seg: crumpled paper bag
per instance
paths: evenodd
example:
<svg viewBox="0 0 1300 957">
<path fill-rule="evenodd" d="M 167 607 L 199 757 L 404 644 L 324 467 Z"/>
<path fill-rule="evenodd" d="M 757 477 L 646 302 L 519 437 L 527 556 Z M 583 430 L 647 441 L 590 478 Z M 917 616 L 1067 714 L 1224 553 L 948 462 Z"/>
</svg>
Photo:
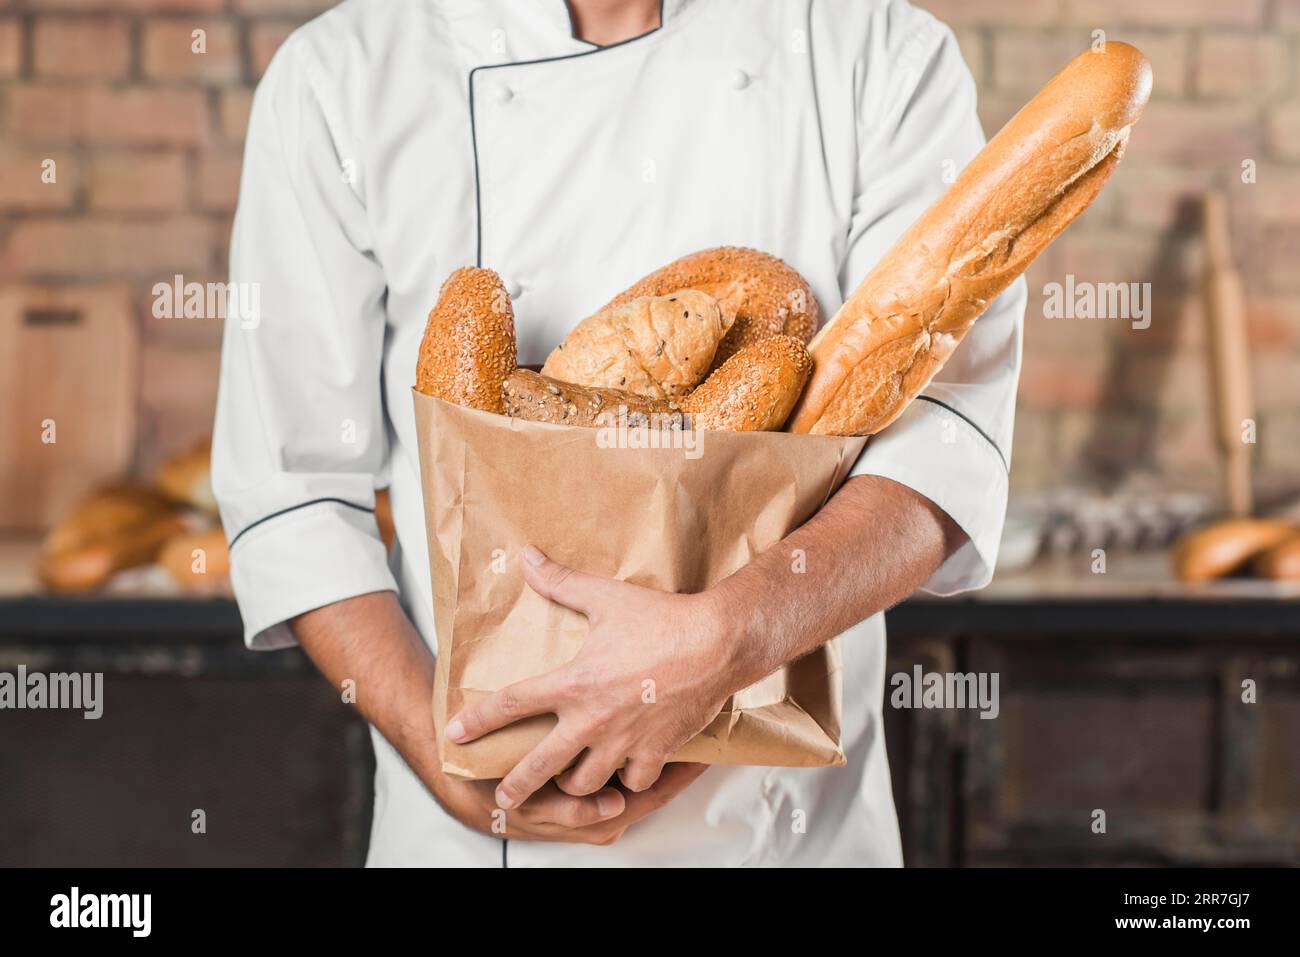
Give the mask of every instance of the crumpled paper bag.
<svg viewBox="0 0 1300 957">
<path fill-rule="evenodd" d="M 758 433 L 662 431 L 646 427 L 585 428 L 531 422 L 457 406 L 414 391 L 437 640 L 434 716 L 443 772 L 465 779 L 501 778 L 555 725 L 554 715 L 530 717 L 463 746 L 444 740 L 445 723 L 465 703 L 564 664 L 577 653 L 587 632 L 586 616 L 537 596 L 523 580 L 518 555 L 531 542 L 557 561 L 589 573 L 674 592 L 699 592 L 721 580 L 810 518 L 843 482 L 867 438 Z M 844 763 L 840 739 L 841 696 L 838 638 L 732 697 L 714 721 L 675 755 L 674 760 L 721 764 L 824 766 Z"/>
</svg>

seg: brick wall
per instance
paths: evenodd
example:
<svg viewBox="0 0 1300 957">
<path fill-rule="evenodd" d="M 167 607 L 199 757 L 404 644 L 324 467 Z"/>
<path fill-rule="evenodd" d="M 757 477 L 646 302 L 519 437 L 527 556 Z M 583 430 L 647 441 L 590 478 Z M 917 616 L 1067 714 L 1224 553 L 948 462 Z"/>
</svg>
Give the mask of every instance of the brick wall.
<svg viewBox="0 0 1300 957">
<path fill-rule="evenodd" d="M 1014 477 L 1019 489 L 1085 482 L 1141 468 L 1155 469 L 1181 483 L 1204 484 L 1213 478 L 1197 278 L 1201 252 L 1195 216 L 1195 199 L 1210 184 L 1228 191 L 1236 250 L 1247 285 L 1260 419 L 1259 465 L 1264 486 L 1285 486 L 1300 466 L 1300 0 L 919 0 L 955 28 L 981 89 L 981 116 L 991 133 L 1071 55 L 1087 47 L 1096 28 L 1140 45 L 1155 64 L 1156 94 L 1117 175 L 1101 199 L 1033 268 Z M 195 280 L 222 279 L 251 88 L 277 45 L 292 27 L 329 4 L 324 0 L 0 0 L 0 282 L 8 284 L 130 283 L 141 326 L 139 467 L 209 430 L 220 329 L 214 322 L 157 321 L 148 316 L 149 287 L 178 271 Z M 1043 319 L 1043 286 L 1068 274 L 1093 282 L 1148 281 L 1153 284 L 1154 324 L 1141 332 L 1116 321 Z M 1250 159 L 1258 166 L 1255 184 L 1241 183 L 1241 164 Z M 206 54 L 190 52 L 194 29 L 206 30 Z M 56 160 L 57 182 L 41 183 L 41 163 Z"/>
</svg>

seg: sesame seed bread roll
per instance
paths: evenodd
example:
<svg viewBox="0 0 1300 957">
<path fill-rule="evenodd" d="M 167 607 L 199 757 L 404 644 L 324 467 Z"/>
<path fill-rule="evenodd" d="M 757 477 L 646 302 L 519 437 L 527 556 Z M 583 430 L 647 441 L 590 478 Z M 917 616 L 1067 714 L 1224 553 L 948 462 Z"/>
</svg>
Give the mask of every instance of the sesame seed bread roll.
<svg viewBox="0 0 1300 957">
<path fill-rule="evenodd" d="M 970 162 L 955 182 L 899 239 L 811 343 L 815 371 L 788 427 L 791 432 L 844 435 L 874 434 L 894 421 L 936 374 L 983 311 L 1094 198 L 1118 162 L 1152 89 L 1152 72 L 1144 55 L 1128 44 L 1110 40 L 1101 50 L 1082 53 L 1064 67 Z"/>
<path fill-rule="evenodd" d="M 620 424 L 620 414 L 626 415 L 626 424 L 634 426 L 660 421 L 681 427 L 682 417 L 672 400 L 650 398 L 621 390 L 582 386 L 557 380 L 521 367 L 510 375 L 502 386 L 506 415 L 531 421 L 590 427 Z M 651 420 L 650 415 L 664 416 L 663 420 Z"/>
<path fill-rule="evenodd" d="M 1176 543 L 1172 554 L 1175 573 L 1181 580 L 1193 582 L 1205 581 L 1234 573 L 1255 557 L 1285 542 L 1296 535 L 1299 529 L 1292 523 L 1275 519 L 1226 519 L 1190 533 Z"/>
<path fill-rule="evenodd" d="M 700 290 L 718 301 L 731 327 L 718 347 L 713 364 L 715 369 L 743 347 L 776 335 L 789 335 L 807 344 L 821 320 L 820 308 L 808 284 L 800 274 L 778 258 L 751 248 L 724 246 L 704 250 L 684 256 L 643 278 L 611 301 L 610 306 L 618 305 L 639 297 L 665 295 L 684 288 Z"/>
<path fill-rule="evenodd" d="M 466 266 L 457 270 L 444 282 L 438 300 L 429 315 L 417 362 L 416 389 L 422 393 L 463 406 L 499 413 L 503 412 L 502 383 L 518 367 L 512 303 L 499 276 L 491 270 Z"/>
<path fill-rule="evenodd" d="M 642 296 L 602 310 L 582 321 L 548 358 L 541 372 L 546 376 L 569 383 L 591 387 L 620 389 L 650 398 L 671 399 L 685 395 L 707 375 L 718 345 L 730 327 L 717 301 L 704 292 L 682 288 L 667 296 Z"/>
<path fill-rule="evenodd" d="M 776 336 L 745 347 L 725 362 L 681 404 L 693 429 L 742 432 L 779 430 L 786 421 L 812 370 L 812 360 L 803 343 L 795 337 Z"/>
</svg>

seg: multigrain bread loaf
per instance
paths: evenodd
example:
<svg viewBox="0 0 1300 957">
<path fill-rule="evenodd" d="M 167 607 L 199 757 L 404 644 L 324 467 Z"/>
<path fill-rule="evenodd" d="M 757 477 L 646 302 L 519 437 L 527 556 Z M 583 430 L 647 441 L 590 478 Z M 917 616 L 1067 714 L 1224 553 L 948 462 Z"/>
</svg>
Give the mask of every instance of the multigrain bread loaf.
<svg viewBox="0 0 1300 957">
<path fill-rule="evenodd" d="M 466 266 L 453 272 L 443 285 L 438 300 L 429 315 L 417 362 L 416 387 L 418 391 L 455 404 L 498 413 L 503 412 L 502 383 L 518 367 L 512 303 L 499 276 L 492 270 Z"/>
<path fill-rule="evenodd" d="M 96 491 L 81 501 L 51 530 L 44 543 L 37 571 L 42 582 L 53 591 L 80 592 L 93 590 L 103 585 L 117 572 L 151 562 L 165 541 L 185 531 L 185 524 L 173 503 L 161 493 L 143 485 L 124 483 Z"/>
<path fill-rule="evenodd" d="M 682 427 L 682 416 L 674 400 L 650 398 L 622 390 L 583 386 L 558 380 L 521 367 L 510 375 L 503 385 L 504 406 L 506 415 L 532 421 L 589 427 L 625 424 L 632 427 L 654 423 L 662 427 Z"/>
<path fill-rule="evenodd" d="M 800 394 L 812 369 L 812 361 L 803 343 L 797 338 L 781 335 L 759 341 L 744 348 L 732 356 L 682 402 L 682 408 L 688 414 L 692 428 L 719 431 L 773 431 L 781 428 Z"/>
<path fill-rule="evenodd" d="M 643 296 L 663 296 L 685 288 L 703 291 L 720 303 L 729 330 L 716 350 L 712 368 L 719 366 L 743 347 L 776 335 L 788 335 L 807 343 L 820 321 L 820 309 L 809 285 L 799 273 L 777 257 L 750 248 L 726 246 L 704 250 L 684 256 L 646 276 L 613 299 L 606 308 L 622 304 Z"/>
<path fill-rule="evenodd" d="M 948 190 L 907 230 L 810 344 L 815 369 L 787 428 L 794 433 L 873 435 L 891 423 L 928 383 L 982 312 L 1092 200 L 1116 166 L 1150 93 L 1153 79 L 1148 61 L 1134 46 L 1111 40 L 1101 49 L 1080 54 L 1049 82 L 968 165 Z"/>
<path fill-rule="evenodd" d="M 1220 521 L 1190 533 L 1176 543 L 1172 554 L 1175 573 L 1181 580 L 1193 582 L 1205 581 L 1231 574 L 1240 570 L 1255 557 L 1267 552 L 1296 536 L 1300 531 L 1294 523 L 1280 520 L 1245 518 Z"/>
<path fill-rule="evenodd" d="M 707 374 L 718 346 L 730 326 L 731 318 L 725 318 L 717 301 L 705 292 L 682 288 L 663 296 L 643 296 L 612 305 L 582 321 L 550 355 L 541 372 L 548 377 L 582 386 L 618 389 L 655 399 L 674 399 L 686 394 Z"/>
</svg>

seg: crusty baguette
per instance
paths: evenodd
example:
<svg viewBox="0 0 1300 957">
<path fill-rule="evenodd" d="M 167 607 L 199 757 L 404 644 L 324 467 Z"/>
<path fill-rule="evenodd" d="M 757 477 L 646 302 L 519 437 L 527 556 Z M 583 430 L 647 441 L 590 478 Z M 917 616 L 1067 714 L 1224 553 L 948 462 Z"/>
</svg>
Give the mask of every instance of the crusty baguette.
<svg viewBox="0 0 1300 957">
<path fill-rule="evenodd" d="M 1260 577 L 1275 580 L 1300 581 L 1300 528 L 1297 528 L 1291 537 L 1276 545 L 1256 555 L 1251 562 L 1250 569 L 1252 573 Z"/>
<path fill-rule="evenodd" d="M 211 438 L 206 438 L 186 451 L 172 456 L 161 462 L 155 474 L 155 484 L 164 494 L 178 502 L 189 505 L 215 516 L 218 510 L 211 482 Z"/>
<path fill-rule="evenodd" d="M 550 355 L 541 372 L 548 377 L 583 386 L 620 389 L 651 398 L 670 399 L 685 395 L 706 376 L 718 345 L 730 326 L 716 300 L 705 293 L 690 289 L 679 289 L 666 296 L 645 296 L 610 306 L 582 321 Z"/>
<path fill-rule="evenodd" d="M 773 431 L 781 428 L 799 396 L 812 369 L 812 361 L 803 343 L 797 338 L 783 335 L 762 340 L 746 347 L 731 357 L 683 401 L 682 408 L 689 415 L 691 428 L 718 431 Z"/>
<path fill-rule="evenodd" d="M 615 306 L 643 296 L 663 296 L 680 289 L 690 288 L 707 293 L 719 302 L 730 328 L 717 349 L 713 364 L 715 369 L 743 347 L 775 335 L 790 335 L 807 344 L 820 321 L 820 308 L 806 280 L 795 270 L 778 258 L 751 248 L 724 246 L 704 250 L 684 256 L 646 276 L 612 300 L 609 306 Z"/>
<path fill-rule="evenodd" d="M 1241 569 L 1256 556 L 1269 550 L 1297 535 L 1297 525 L 1287 521 L 1263 519 L 1227 519 L 1189 533 L 1176 543 L 1172 554 L 1175 573 L 1181 580 L 1193 582 L 1205 581 L 1231 574 Z"/>
<path fill-rule="evenodd" d="M 906 231 L 811 343 L 815 371 L 788 427 L 791 432 L 850 435 L 874 434 L 891 423 L 930 381 L 981 313 L 1091 201 L 1114 169 L 1149 96 L 1153 79 L 1148 61 L 1134 46 L 1111 40 L 1102 49 L 1077 56 L 1036 95 L 966 167 L 950 188 Z"/>
<path fill-rule="evenodd" d="M 417 362 L 416 389 L 425 394 L 460 405 L 492 412 L 503 412 L 501 385 L 518 364 L 512 304 L 499 276 L 491 270 L 467 266 L 453 272 L 443 285 L 438 300 L 429 315 Z"/>
<path fill-rule="evenodd" d="M 183 533 L 167 540 L 159 550 L 156 561 L 170 576 L 184 593 L 197 595 L 217 595 L 230 593 L 230 563 L 226 534 L 218 527 L 195 532 Z"/>
<path fill-rule="evenodd" d="M 152 562 L 165 540 L 185 531 L 185 524 L 172 502 L 160 493 L 144 486 L 128 483 L 97 490 L 81 501 L 51 530 L 44 544 L 37 571 L 42 582 L 52 590 L 62 592 L 83 592 L 100 588 L 116 572 Z"/>
<path fill-rule="evenodd" d="M 620 424 L 622 420 L 632 426 L 661 422 L 671 427 L 681 427 L 682 417 L 673 400 L 648 398 L 621 390 L 583 386 L 561 381 L 521 368 L 508 377 L 503 386 L 505 413 L 511 416 L 531 421 L 591 427 Z M 663 419 L 650 419 L 651 415 L 662 415 Z M 620 409 L 626 417 L 620 420 Z"/>
</svg>

